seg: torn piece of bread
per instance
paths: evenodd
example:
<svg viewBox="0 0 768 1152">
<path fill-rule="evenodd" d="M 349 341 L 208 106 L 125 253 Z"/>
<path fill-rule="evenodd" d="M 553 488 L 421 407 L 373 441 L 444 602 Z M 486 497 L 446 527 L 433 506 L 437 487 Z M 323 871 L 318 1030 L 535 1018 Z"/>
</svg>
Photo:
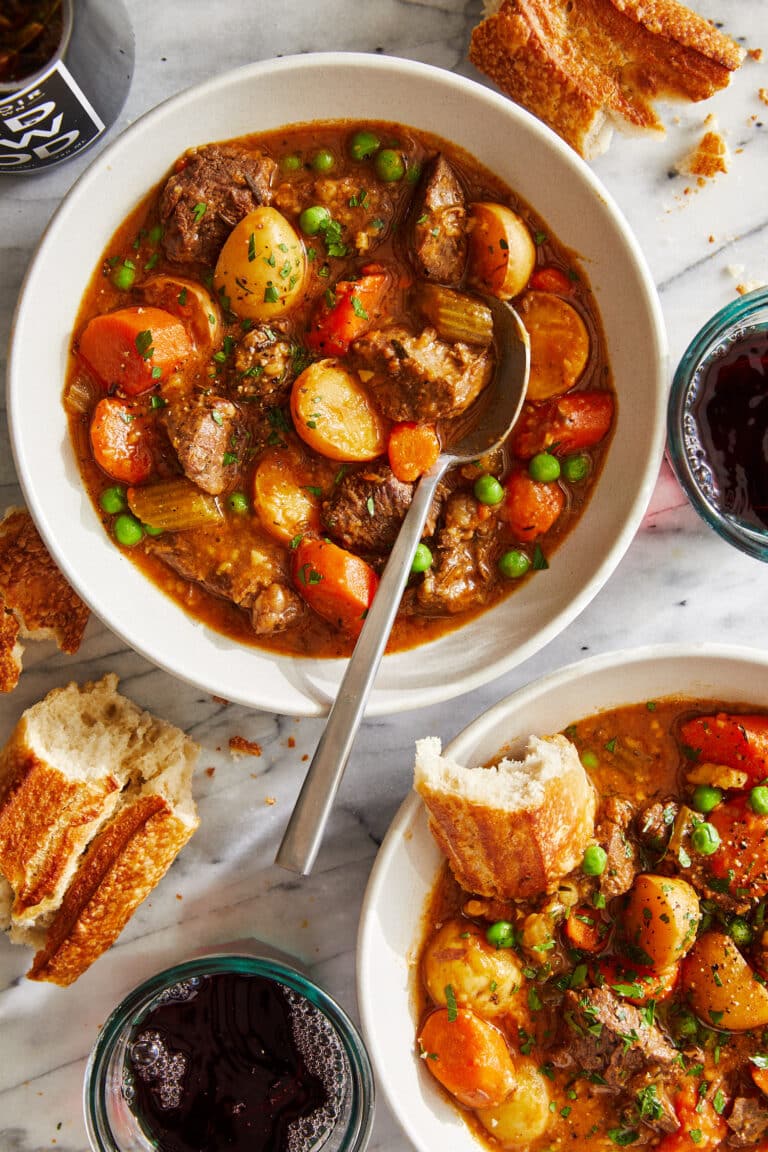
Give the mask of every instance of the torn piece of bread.
<svg viewBox="0 0 768 1152">
<path fill-rule="evenodd" d="M 718 129 L 717 123 L 714 117 L 708 116 L 704 124 L 705 130 L 702 136 L 693 149 L 674 166 L 678 173 L 697 177 L 701 183 L 719 174 L 728 172 L 729 156 L 726 142 Z"/>
<path fill-rule="evenodd" d="M 5 619 L 0 630 L 0 691 L 10 691 L 19 679 L 23 649 L 17 638 L 37 640 L 53 639 L 63 651 L 71 654 L 78 650 L 90 614 L 89 610 L 72 589 L 52 560 L 28 512 L 18 508 L 9 508 L 0 522 L 0 610 L 13 615 L 18 623 L 17 637 L 12 646 L 7 635 L 10 626 Z M 14 662 L 18 673 L 12 676 Z"/>
<path fill-rule="evenodd" d="M 503 759 L 493 767 L 467 768 L 442 756 L 440 740 L 433 737 L 417 741 L 414 786 L 427 807 L 431 832 L 447 858 L 457 882 L 468 892 L 503 899 L 532 898 L 554 889 L 560 880 L 580 863 L 584 850 L 593 838 L 596 806 L 595 791 L 584 770 L 575 746 L 562 735 L 542 739 L 531 735 L 523 761 Z"/>
<path fill-rule="evenodd" d="M 744 49 L 678 0 L 488 0 L 485 19 L 473 30 L 469 52 L 470 60 L 508 95 L 550 126 L 588 160 L 608 148 L 614 125 L 625 130 L 664 130 L 652 102 L 658 99 L 704 100 L 726 85 L 744 57 Z"/>
<path fill-rule="evenodd" d="M 99 682 L 56 689 L 24 713 L 0 756 L 0 926 L 9 930 L 12 941 L 40 948 L 29 976 L 62 984 L 70 983 L 113 942 L 139 903 L 154 887 L 198 825 L 190 790 L 191 774 L 199 748 L 177 728 L 148 714 L 117 692 L 117 676 L 107 675 Z"/>
</svg>

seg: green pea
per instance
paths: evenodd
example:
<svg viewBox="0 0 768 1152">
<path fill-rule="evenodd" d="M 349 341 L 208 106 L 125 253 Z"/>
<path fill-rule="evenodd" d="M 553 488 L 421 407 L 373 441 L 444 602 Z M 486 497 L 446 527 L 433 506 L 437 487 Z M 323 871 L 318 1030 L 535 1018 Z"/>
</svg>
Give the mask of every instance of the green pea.
<svg viewBox="0 0 768 1152">
<path fill-rule="evenodd" d="M 411 573 L 421 573 L 426 571 L 432 566 L 433 560 L 433 556 L 431 551 L 425 543 L 419 543 L 415 551 L 411 566 Z"/>
<path fill-rule="evenodd" d="M 126 508 L 126 491 L 124 487 L 119 485 L 114 485 L 103 490 L 99 497 L 99 503 L 103 511 L 111 515 L 118 514 Z"/>
<path fill-rule="evenodd" d="M 561 465 L 556 456 L 547 452 L 542 452 L 533 456 L 528 465 L 528 472 L 532 479 L 538 482 L 545 483 L 553 482 L 558 479 L 561 473 Z"/>
<path fill-rule="evenodd" d="M 141 523 L 133 516 L 127 513 L 122 513 L 116 517 L 113 526 L 114 535 L 119 543 L 126 547 L 133 547 L 139 543 L 143 537 L 144 533 L 144 529 Z"/>
<path fill-rule="evenodd" d="M 376 154 L 374 165 L 376 173 L 383 182 L 396 182 L 401 180 L 405 174 L 405 164 L 401 153 L 393 149 L 384 149 Z"/>
<path fill-rule="evenodd" d="M 507 579 L 517 579 L 525 575 L 531 566 L 531 560 L 525 552 L 518 550 L 509 550 L 501 555 L 498 561 L 498 567 L 502 576 Z"/>
<path fill-rule="evenodd" d="M 755 813 L 760 815 L 764 815 L 768 814 L 768 788 L 764 785 L 759 785 L 751 789 L 749 796 L 749 802 L 750 806 Z"/>
<path fill-rule="evenodd" d="M 302 164 L 301 158 L 295 154 L 287 154 L 282 156 L 279 163 L 280 167 L 283 172 L 290 172 L 299 170 L 301 168 Z"/>
<path fill-rule="evenodd" d="M 242 491 L 235 491 L 230 494 L 228 498 L 228 505 L 231 510 L 237 514 L 242 514 L 248 511 L 249 506 L 247 496 Z"/>
<path fill-rule="evenodd" d="M 335 165 L 335 159 L 333 153 L 326 149 L 320 149 L 313 157 L 311 163 L 312 167 L 317 173 L 324 174 L 332 171 Z"/>
<path fill-rule="evenodd" d="M 728 933 L 737 945 L 741 947 L 748 947 L 753 941 L 754 937 L 754 933 L 747 921 L 740 917 L 735 917 L 728 926 Z"/>
<path fill-rule="evenodd" d="M 319 205 L 313 205 L 303 210 L 299 218 L 299 226 L 304 234 L 310 236 L 314 236 L 325 227 L 330 222 L 331 218 L 330 212 L 325 206 Z"/>
<path fill-rule="evenodd" d="M 607 853 L 600 845 L 592 844 L 585 849 L 582 862 L 582 872 L 588 876 L 601 876 L 605 870 L 607 862 Z"/>
<path fill-rule="evenodd" d="M 703 822 L 696 825 L 691 835 L 691 843 L 695 851 L 703 855 L 710 855 L 714 853 L 720 845 L 720 836 L 716 828 L 711 823 Z"/>
<path fill-rule="evenodd" d="M 112 275 L 112 282 L 115 287 L 122 291 L 126 291 L 130 289 L 134 283 L 136 274 L 135 269 L 130 263 L 123 263 L 115 268 Z"/>
<path fill-rule="evenodd" d="M 577 483 L 583 481 L 589 473 L 590 469 L 590 458 L 584 454 L 578 454 L 566 457 L 562 463 L 562 473 L 565 479 L 570 483 Z"/>
<path fill-rule="evenodd" d="M 580 758 L 582 763 L 585 768 L 593 769 L 598 767 L 599 761 L 597 756 L 594 752 L 587 750 L 582 753 Z"/>
<path fill-rule="evenodd" d="M 144 531 L 148 536 L 153 537 L 158 537 L 162 535 L 164 531 L 162 528 L 158 528 L 148 524 L 143 524 Z"/>
<path fill-rule="evenodd" d="M 366 130 L 362 130 L 357 132 L 352 136 L 349 147 L 350 153 L 353 159 L 358 160 L 370 159 L 379 149 L 381 145 L 380 138 L 373 132 Z"/>
<path fill-rule="evenodd" d="M 503 500 L 504 494 L 504 490 L 501 484 L 494 476 L 488 474 L 484 474 L 476 479 L 473 490 L 476 499 L 481 503 L 487 505 L 494 505 L 498 504 Z"/>
<path fill-rule="evenodd" d="M 692 799 L 692 805 L 695 810 L 701 813 L 705 814 L 710 812 L 719 805 L 723 798 L 723 793 L 721 789 L 707 785 L 700 785 L 695 788 Z M 768 798 L 768 790 L 765 790 L 767 798 Z"/>
<path fill-rule="evenodd" d="M 489 943 L 497 948 L 512 948 L 515 944 L 515 929 L 511 922 L 500 920 L 490 925 L 486 931 L 486 938 Z"/>
</svg>

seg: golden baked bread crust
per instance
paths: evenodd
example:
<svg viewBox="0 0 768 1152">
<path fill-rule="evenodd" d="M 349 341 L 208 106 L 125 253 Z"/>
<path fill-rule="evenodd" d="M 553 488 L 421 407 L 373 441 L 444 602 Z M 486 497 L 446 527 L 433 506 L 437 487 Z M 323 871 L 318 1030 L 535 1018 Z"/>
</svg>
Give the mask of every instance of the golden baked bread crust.
<svg viewBox="0 0 768 1152">
<path fill-rule="evenodd" d="M 10 508 L 0 524 L 0 592 L 4 595 L 6 606 L 17 616 L 23 636 L 33 639 L 54 639 L 62 650 L 70 654 L 78 651 L 89 616 L 89 610 L 72 589 L 52 560 L 29 515 L 25 510 Z"/>
<path fill-rule="evenodd" d="M 503 0 L 498 10 L 473 30 L 469 54 L 471 61 L 512 98 L 548 124 L 585 157 L 595 156 L 607 146 L 612 122 L 631 129 L 664 130 L 651 101 L 660 97 L 697 101 L 707 98 L 728 83 L 731 71 L 738 67 L 745 53 L 741 47 L 700 16 L 675 0 Z"/>
<path fill-rule="evenodd" d="M 14 689 L 21 675 L 23 648 L 18 639 L 20 626 L 14 614 L 6 610 L 4 599 L 0 593 L 0 692 L 6 693 Z"/>
</svg>

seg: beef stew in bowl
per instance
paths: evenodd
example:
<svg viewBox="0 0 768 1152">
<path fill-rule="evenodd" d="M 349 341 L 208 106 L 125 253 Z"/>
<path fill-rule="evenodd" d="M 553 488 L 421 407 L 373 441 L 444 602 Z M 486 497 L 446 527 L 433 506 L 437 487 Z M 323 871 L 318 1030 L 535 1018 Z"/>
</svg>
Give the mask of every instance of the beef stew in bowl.
<svg viewBox="0 0 768 1152">
<path fill-rule="evenodd" d="M 431 466 L 460 418 L 480 403 L 494 369 L 493 324 L 478 292 L 514 300 L 530 333 L 532 366 L 526 407 L 503 450 L 455 471 L 440 487 L 391 641 L 392 651 L 412 647 L 462 624 L 547 567 L 560 541 L 574 527 L 598 479 L 615 420 L 616 402 L 600 318 L 584 271 L 529 206 L 468 154 L 443 140 L 396 123 L 311 123 L 193 149 L 178 159 L 170 176 L 148 195 L 112 238 L 80 308 L 64 401 L 83 479 L 108 532 L 152 580 L 194 615 L 238 640 L 293 654 L 333 657 L 349 653 L 420 475 Z"/>
<path fill-rule="evenodd" d="M 232 631 L 202 624 L 195 601 L 209 595 L 182 577 L 169 576 L 192 602 L 191 611 L 145 575 L 127 548 L 116 546 L 83 482 L 77 455 L 90 455 L 90 441 L 74 446 L 60 398 L 72 365 L 73 339 L 86 323 L 78 313 L 107 256 L 136 262 L 131 231 L 124 254 L 104 248 L 152 191 L 164 185 L 175 162 L 193 148 L 314 121 L 341 122 L 353 112 L 358 123 L 379 123 L 383 115 L 464 149 L 535 212 L 567 247 L 576 248 L 602 322 L 602 335 L 619 402 L 600 476 L 575 528 L 562 539 L 548 569 L 536 572 L 492 606 L 433 637 L 430 643 L 389 652 L 379 670 L 366 714 L 380 715 L 437 702 L 484 684 L 540 649 L 585 607 L 615 568 L 638 527 L 655 482 L 663 448 L 666 341 L 658 299 L 643 256 L 612 199 L 586 165 L 536 121 L 492 91 L 449 72 L 404 60 L 345 53 L 305 55 L 262 62 L 215 78 L 173 98 L 135 122 L 97 157 L 60 205 L 29 268 L 14 322 L 8 370 L 8 411 L 14 457 L 26 501 L 44 541 L 70 583 L 107 626 L 140 655 L 200 689 L 232 701 L 292 715 L 323 715 L 337 692 L 345 661 L 294 654 L 233 638 Z M 106 310 L 135 307 L 129 294 L 113 297 Z M 150 278 L 150 249 L 133 283 Z M 250 628 L 245 610 L 232 607 L 237 626 Z M 114 503 L 104 518 L 112 524 L 119 512 Z M 422 617 L 412 616 L 407 627 L 419 630 Z M 305 248 L 323 243 L 301 236 Z M 160 295 L 150 306 L 168 309 Z"/>
</svg>

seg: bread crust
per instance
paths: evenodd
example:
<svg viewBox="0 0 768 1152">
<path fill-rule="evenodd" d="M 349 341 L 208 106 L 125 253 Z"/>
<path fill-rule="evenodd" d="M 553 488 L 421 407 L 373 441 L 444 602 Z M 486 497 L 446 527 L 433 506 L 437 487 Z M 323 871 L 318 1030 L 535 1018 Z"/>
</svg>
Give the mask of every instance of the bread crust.
<svg viewBox="0 0 768 1152">
<path fill-rule="evenodd" d="M 179 819 L 159 794 L 143 795 L 119 812 L 102 830 L 90 848 L 49 929 L 44 947 L 37 952 L 27 978 L 50 982 L 63 986 L 69 985 L 114 942 L 135 910 L 158 883 L 197 827 L 198 820 L 184 821 Z"/>
<path fill-rule="evenodd" d="M 22 669 L 22 658 L 24 649 L 18 639 L 20 626 L 14 614 L 6 609 L 4 598 L 0 593 L 0 692 L 6 693 L 16 688 Z"/>
<path fill-rule="evenodd" d="M 729 82 L 730 74 L 742 62 L 745 50 L 707 21 L 675 0 L 503 0 L 498 10 L 473 30 L 469 52 L 470 60 L 512 98 L 548 124 L 588 159 L 607 148 L 613 124 L 630 129 L 664 131 L 652 101 L 658 98 L 704 100 Z"/>
<path fill-rule="evenodd" d="M 72 654 L 78 650 L 90 614 L 89 610 L 72 589 L 52 560 L 27 511 L 19 508 L 9 508 L 0 524 L 0 591 L 4 597 L 6 607 L 14 613 L 20 625 L 22 637 L 33 639 L 53 639 L 63 651 Z"/>
<path fill-rule="evenodd" d="M 455 879 L 468 892 L 495 899 L 531 899 L 554 889 L 562 878 L 578 865 L 594 833 L 596 794 L 571 743 L 560 735 L 541 742 L 555 745 L 562 769 L 544 780 L 538 799 L 519 801 L 512 793 L 499 797 L 505 780 L 490 776 L 494 769 L 457 769 L 453 779 L 447 786 L 445 777 L 426 766 L 420 770 L 418 752 L 415 787 L 427 806 L 431 833 L 447 858 Z M 482 799 L 485 781 L 483 773 L 487 773 L 488 800 Z M 523 773 L 530 762 L 530 753 L 521 766 Z M 462 788 L 462 774 L 467 786 Z"/>
</svg>

